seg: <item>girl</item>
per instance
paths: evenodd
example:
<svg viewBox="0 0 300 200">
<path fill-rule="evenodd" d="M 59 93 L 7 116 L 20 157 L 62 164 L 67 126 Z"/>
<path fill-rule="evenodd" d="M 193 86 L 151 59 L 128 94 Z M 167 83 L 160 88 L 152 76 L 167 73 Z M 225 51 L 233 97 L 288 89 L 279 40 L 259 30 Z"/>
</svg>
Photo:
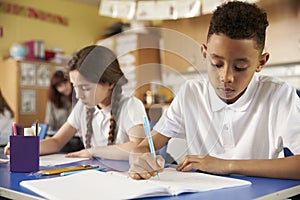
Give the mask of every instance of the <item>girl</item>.
<svg viewBox="0 0 300 200">
<path fill-rule="evenodd" d="M 143 116 L 146 115 L 145 109 L 141 101 L 134 97 L 124 97 L 122 94 L 122 85 L 126 84 L 127 80 L 121 70 L 117 59 L 112 51 L 102 46 L 89 46 L 80 50 L 70 61 L 68 65 L 69 69 L 70 80 L 76 92 L 76 96 L 79 100 L 69 116 L 67 121 L 53 137 L 41 141 L 40 146 L 40 154 L 48 154 L 57 152 L 78 132 L 82 139 L 85 146 L 83 150 L 67 154 L 68 157 L 98 157 L 112 159 L 124 160 L 128 159 L 130 151 L 139 144 L 145 136 L 143 129 Z M 9 152 L 7 147 L 5 153 Z"/>
<path fill-rule="evenodd" d="M 45 124 L 46 122 L 49 126 L 50 131 L 56 131 L 66 122 L 68 117 L 71 112 L 72 108 L 72 93 L 73 89 L 71 84 L 69 80 L 67 78 L 64 72 L 59 70 L 55 72 L 51 78 L 50 85 L 48 92 L 48 100 L 46 108 Z"/>
<path fill-rule="evenodd" d="M 9 137 L 12 133 L 12 127 L 14 114 L 12 110 L 5 99 L 3 95 L 2 97 L 2 93 L 0 90 L 0 145 L 6 144 L 8 142 L 9 138 Z"/>
</svg>

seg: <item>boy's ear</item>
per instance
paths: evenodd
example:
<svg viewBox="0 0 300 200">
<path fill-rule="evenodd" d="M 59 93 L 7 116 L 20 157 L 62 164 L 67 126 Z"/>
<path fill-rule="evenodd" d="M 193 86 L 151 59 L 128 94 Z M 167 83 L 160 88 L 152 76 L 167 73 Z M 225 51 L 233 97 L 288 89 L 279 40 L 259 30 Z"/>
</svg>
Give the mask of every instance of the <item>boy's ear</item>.
<svg viewBox="0 0 300 200">
<path fill-rule="evenodd" d="M 259 62 L 259 66 L 258 67 L 257 65 L 256 72 L 260 72 L 265 64 L 266 64 L 269 59 L 269 55 L 270 57 L 269 53 L 265 53 L 261 55 L 260 58 Z"/>
<path fill-rule="evenodd" d="M 201 44 L 201 48 L 199 49 L 201 49 L 201 53 L 204 59 L 206 58 L 207 54 L 207 46 L 205 44 Z"/>
</svg>

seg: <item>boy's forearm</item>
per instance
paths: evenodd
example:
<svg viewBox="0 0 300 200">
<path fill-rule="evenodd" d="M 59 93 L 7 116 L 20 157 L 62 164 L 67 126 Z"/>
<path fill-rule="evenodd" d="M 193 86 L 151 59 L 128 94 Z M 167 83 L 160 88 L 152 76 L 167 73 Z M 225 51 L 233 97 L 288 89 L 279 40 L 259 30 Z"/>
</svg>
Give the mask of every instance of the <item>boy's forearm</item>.
<svg viewBox="0 0 300 200">
<path fill-rule="evenodd" d="M 132 150 L 132 153 L 145 153 L 150 152 L 150 148 L 149 147 L 147 138 L 145 139 L 138 145 Z"/>
<path fill-rule="evenodd" d="M 275 159 L 257 160 L 235 160 L 229 161 L 228 166 L 228 170 L 230 174 L 240 174 L 250 176 L 257 176 L 274 178 L 293 179 L 300 179 L 300 155 L 295 155 L 297 156 L 291 156 L 291 157 Z"/>
<path fill-rule="evenodd" d="M 129 142 L 121 144 L 106 146 L 101 146 L 93 147 L 87 150 L 92 154 L 93 157 L 99 157 L 108 159 L 119 160 L 128 160 L 129 158 L 129 154 L 131 153 L 132 149 L 134 149 L 136 148 L 136 144 L 133 142 Z"/>
<path fill-rule="evenodd" d="M 161 149 L 168 141 L 171 138 L 164 136 L 158 132 L 156 131 L 152 131 L 152 138 L 155 151 L 157 151 Z M 145 153 L 150 152 L 149 141 L 148 143 L 148 138 L 144 138 L 139 144 L 132 152 L 135 153 Z"/>
</svg>

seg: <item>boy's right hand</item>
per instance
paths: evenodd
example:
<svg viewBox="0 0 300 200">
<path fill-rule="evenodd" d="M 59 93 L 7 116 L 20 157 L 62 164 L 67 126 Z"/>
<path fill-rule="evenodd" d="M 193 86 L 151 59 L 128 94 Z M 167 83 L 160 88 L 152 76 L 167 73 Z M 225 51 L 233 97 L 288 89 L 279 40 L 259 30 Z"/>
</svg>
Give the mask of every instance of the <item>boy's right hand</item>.
<svg viewBox="0 0 300 200">
<path fill-rule="evenodd" d="M 4 148 L 4 154 L 6 155 L 10 155 L 10 144 L 8 141 L 8 143 Z"/>
<path fill-rule="evenodd" d="M 159 154 L 155 159 L 151 153 L 145 153 L 141 154 L 131 153 L 129 159 L 130 163 L 129 176 L 134 179 L 148 179 L 152 177 L 152 176 L 156 176 L 158 172 L 162 172 L 164 168 L 165 161 Z"/>
</svg>

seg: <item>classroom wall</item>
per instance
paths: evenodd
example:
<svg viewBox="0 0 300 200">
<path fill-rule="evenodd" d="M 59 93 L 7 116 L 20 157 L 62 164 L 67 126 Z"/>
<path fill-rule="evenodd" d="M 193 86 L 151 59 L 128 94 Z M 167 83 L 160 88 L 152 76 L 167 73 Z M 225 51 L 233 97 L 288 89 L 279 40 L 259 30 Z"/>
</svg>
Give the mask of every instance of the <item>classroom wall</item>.
<svg viewBox="0 0 300 200">
<path fill-rule="evenodd" d="M 261 0 L 256 4 L 267 12 L 268 16 L 269 25 L 267 29 L 267 33 L 265 51 L 269 52 L 271 56 L 268 65 L 279 65 L 290 63 L 300 63 L 300 0 Z M 200 67 L 202 62 L 199 58 L 200 56 L 199 52 L 200 52 L 199 46 L 201 43 L 205 43 L 209 24 L 211 16 L 211 14 L 208 14 L 193 18 L 174 20 L 167 20 L 163 21 L 162 26 L 164 28 L 177 31 L 184 35 L 174 34 L 168 34 L 167 36 L 163 37 L 165 48 L 173 51 L 169 52 L 165 52 L 162 59 L 164 64 L 173 68 L 181 72 L 186 72 L 188 67 L 192 65 L 199 67 L 201 71 L 206 69 Z M 189 45 L 189 43 L 197 43 L 198 46 Z M 171 54 L 176 51 L 178 55 Z M 185 44 L 185 48 L 182 48 L 182 44 Z"/>
<path fill-rule="evenodd" d="M 0 2 L 16 4 L 19 6 L 29 7 L 66 18 L 68 22 L 68 25 L 63 25 L 56 23 L 32 18 L 22 15 L 9 14 L 0 9 L 0 29 L 2 26 L 3 35 L 0 39 L 0 60 L 9 55 L 9 47 L 15 42 L 21 42 L 35 39 L 44 40 L 45 45 L 45 49 L 50 49 L 55 47 L 59 47 L 67 54 L 71 54 L 85 45 L 93 44 L 103 35 L 106 28 L 119 20 L 98 15 L 98 7 L 93 6 L 86 4 L 75 3 L 67 0 L 3 0 L 5 1 L 0 0 Z"/>
<path fill-rule="evenodd" d="M 261 72 L 265 74 L 279 77 L 290 83 L 296 88 L 300 88 L 300 73 L 297 72 L 300 70 L 300 0 L 260 0 L 257 4 L 267 12 L 268 16 L 269 26 L 267 32 L 265 51 L 270 53 L 270 58 L 267 64 Z M 188 79 L 199 78 L 198 70 L 205 73 L 206 69 L 201 58 L 200 51 L 200 44 L 205 43 L 209 24 L 212 14 L 208 14 L 193 18 L 174 20 L 167 20 L 163 21 L 161 27 L 169 31 L 163 31 L 162 33 L 164 48 L 169 51 L 162 51 L 162 75 L 165 86 L 172 88 L 173 92 L 178 91 L 183 82 Z"/>
</svg>

